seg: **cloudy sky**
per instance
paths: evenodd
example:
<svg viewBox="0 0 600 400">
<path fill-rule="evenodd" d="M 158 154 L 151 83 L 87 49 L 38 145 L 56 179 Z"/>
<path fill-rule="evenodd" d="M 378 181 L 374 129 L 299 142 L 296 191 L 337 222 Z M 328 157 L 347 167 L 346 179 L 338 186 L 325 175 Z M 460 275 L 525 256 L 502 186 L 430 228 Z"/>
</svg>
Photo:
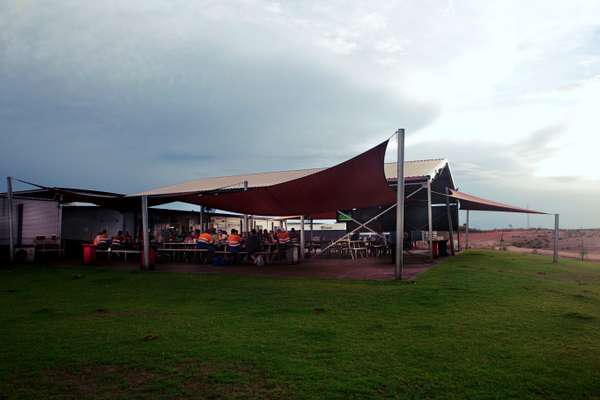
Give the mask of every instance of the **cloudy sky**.
<svg viewBox="0 0 600 400">
<path fill-rule="evenodd" d="M 262 2 L 184 1 L 31 1 L 5 0 L 0 3 L 0 173 L 50 185 L 83 187 L 129 193 L 198 177 L 333 165 L 387 138 L 399 127 L 407 129 L 407 159 L 448 157 L 460 189 L 497 200 L 561 214 L 564 227 L 600 227 L 600 170 L 597 166 L 600 136 L 600 1 L 368 1 Z M 475 213 L 472 224 L 482 227 L 525 225 L 525 216 Z M 531 217 L 531 225 L 551 225 L 550 217 Z"/>
</svg>

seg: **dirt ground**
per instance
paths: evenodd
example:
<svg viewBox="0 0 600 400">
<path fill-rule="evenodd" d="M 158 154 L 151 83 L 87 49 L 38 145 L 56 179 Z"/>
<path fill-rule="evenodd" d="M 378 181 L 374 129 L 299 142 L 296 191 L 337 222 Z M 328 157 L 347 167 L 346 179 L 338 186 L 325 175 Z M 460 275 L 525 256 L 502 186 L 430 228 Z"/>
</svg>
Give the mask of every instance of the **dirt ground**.
<svg viewBox="0 0 600 400">
<path fill-rule="evenodd" d="M 469 246 L 472 248 L 498 248 L 505 247 L 507 250 L 522 253 L 535 253 L 551 255 L 553 250 L 553 231 L 546 229 L 516 229 L 514 230 L 498 230 L 474 232 L 469 232 Z M 582 229 L 580 230 L 561 230 L 559 236 L 559 253 L 562 257 L 582 259 L 593 261 L 600 261 L 600 229 Z M 464 233 L 461 233 L 461 241 L 464 246 Z"/>
<path fill-rule="evenodd" d="M 159 263 L 155 266 L 155 270 L 165 272 L 212 273 L 241 275 L 281 277 L 308 277 L 324 279 L 378 280 L 394 280 L 394 265 L 389 257 L 371 257 L 354 260 L 347 258 L 327 258 L 315 257 L 298 264 L 271 264 L 260 267 L 250 264 L 240 264 L 216 267 L 206 264 L 200 264 L 176 262 L 168 263 Z M 446 258 L 436 259 L 433 264 L 427 262 L 426 252 L 420 251 L 405 255 L 405 266 L 403 272 L 403 280 L 412 281 L 416 279 L 417 275 L 436 265 Z M 106 262 L 105 260 L 98 260 L 98 265 L 111 268 L 137 270 L 139 263 Z"/>
</svg>

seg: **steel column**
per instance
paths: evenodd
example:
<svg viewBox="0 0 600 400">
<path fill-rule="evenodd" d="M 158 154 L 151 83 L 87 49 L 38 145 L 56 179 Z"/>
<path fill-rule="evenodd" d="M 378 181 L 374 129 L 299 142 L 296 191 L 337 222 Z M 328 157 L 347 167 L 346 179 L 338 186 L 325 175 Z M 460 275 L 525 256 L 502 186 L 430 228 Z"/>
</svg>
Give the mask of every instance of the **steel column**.
<svg viewBox="0 0 600 400">
<path fill-rule="evenodd" d="M 459 203 L 460 202 L 456 201 L 457 213 L 457 247 L 458 245 L 457 251 L 460 252 L 462 251 L 460 233 L 460 210 Z"/>
<path fill-rule="evenodd" d="M 12 177 L 7 177 L 7 190 L 8 212 L 8 219 L 9 241 L 9 260 L 11 264 L 14 260 L 14 248 L 13 215 L 14 210 L 13 201 Z"/>
<path fill-rule="evenodd" d="M 469 249 L 469 224 L 470 210 L 466 210 L 466 218 L 465 237 L 465 249 Z"/>
<path fill-rule="evenodd" d="M 429 244 L 430 256 L 430 260 L 432 263 L 434 259 L 433 246 L 433 237 L 432 239 L 433 231 L 432 203 L 431 194 L 431 178 L 429 178 L 427 182 L 428 214 L 428 230 L 429 238 L 428 237 Z"/>
<path fill-rule="evenodd" d="M 200 206 L 200 217 L 199 221 L 200 229 L 201 232 L 205 232 L 204 227 L 204 206 Z"/>
<path fill-rule="evenodd" d="M 455 254 L 454 244 L 453 237 L 452 217 L 450 211 L 449 189 L 447 186 L 445 190 L 446 194 L 446 211 L 447 211 L 449 235 L 450 247 L 451 255 L 454 256 Z"/>
<path fill-rule="evenodd" d="M 558 263 L 559 259 L 559 214 L 555 214 L 555 218 L 554 239 L 554 248 L 553 261 L 554 263 Z"/>
<path fill-rule="evenodd" d="M 404 174 L 404 142 L 405 134 L 404 129 L 399 129 L 397 132 L 397 195 L 396 218 L 396 240 L 395 275 L 395 279 L 402 280 L 404 259 L 403 258 L 404 230 L 404 205 L 405 197 Z"/>
<path fill-rule="evenodd" d="M 58 210 L 57 227 L 57 236 L 59 245 L 62 249 L 62 224 L 63 204 L 63 198 L 62 194 L 59 198 Z"/>
<path fill-rule="evenodd" d="M 300 252 L 299 257 L 301 261 L 304 259 L 305 247 L 305 217 L 301 215 L 300 222 Z"/>
<path fill-rule="evenodd" d="M 249 223 L 248 214 L 244 214 L 244 217 L 243 222 L 244 226 L 242 232 L 247 234 L 245 235 L 246 237 L 249 231 Z M 248 181 L 244 181 L 244 191 L 248 191 Z"/>
<path fill-rule="evenodd" d="M 144 269 L 148 269 L 150 265 L 150 243 L 149 232 L 148 203 L 148 199 L 147 195 L 142 195 L 141 198 L 142 227 L 143 231 L 143 265 Z"/>
</svg>

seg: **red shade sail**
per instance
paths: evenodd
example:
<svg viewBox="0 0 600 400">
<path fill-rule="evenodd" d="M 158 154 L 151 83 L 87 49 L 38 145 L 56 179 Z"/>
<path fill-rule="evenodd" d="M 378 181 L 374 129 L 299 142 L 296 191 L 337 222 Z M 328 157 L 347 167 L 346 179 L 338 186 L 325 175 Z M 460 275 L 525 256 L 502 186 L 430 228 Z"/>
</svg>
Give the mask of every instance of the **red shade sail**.
<svg viewBox="0 0 600 400">
<path fill-rule="evenodd" d="M 152 205 L 175 201 L 181 201 L 219 209 L 247 214 L 264 215 L 321 215 L 341 210 L 391 204 L 396 201 L 395 191 L 390 188 L 386 179 L 384 169 L 384 159 L 388 142 L 387 140 L 368 151 L 333 167 L 293 180 L 269 186 L 252 188 L 246 191 L 222 191 L 214 193 L 190 193 L 151 197 L 148 202 Z"/>
<path fill-rule="evenodd" d="M 454 198 L 460 201 L 460 208 L 464 210 L 490 211 L 523 213 L 536 214 L 548 214 L 546 213 L 527 209 L 496 202 L 450 189 L 450 197 Z"/>
</svg>

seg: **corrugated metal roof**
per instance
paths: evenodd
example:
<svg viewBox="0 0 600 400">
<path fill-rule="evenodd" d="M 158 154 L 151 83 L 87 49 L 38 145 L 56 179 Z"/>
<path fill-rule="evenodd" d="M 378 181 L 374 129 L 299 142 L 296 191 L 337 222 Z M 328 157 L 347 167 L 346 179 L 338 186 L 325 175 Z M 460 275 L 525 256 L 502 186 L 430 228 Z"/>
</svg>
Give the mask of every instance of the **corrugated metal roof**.
<svg viewBox="0 0 600 400">
<path fill-rule="evenodd" d="M 437 172 L 445 167 L 448 162 L 446 159 L 430 159 L 426 160 L 410 160 L 405 162 L 404 171 L 405 178 L 416 178 L 430 176 L 435 176 Z M 397 167 L 396 163 L 385 163 L 384 167 L 385 169 L 385 175 L 388 180 L 397 180 Z"/>
<path fill-rule="evenodd" d="M 241 189 L 244 185 L 244 181 L 248 181 L 248 187 L 261 187 L 274 185 L 303 177 L 323 170 L 327 168 L 315 168 L 309 169 L 271 172 L 221 177 L 203 178 L 178 184 L 153 189 L 143 192 L 134 194 L 131 196 L 146 195 L 159 195 L 177 193 L 208 191 L 223 189 Z M 432 159 L 430 160 L 405 161 L 405 178 L 411 178 L 433 176 L 448 163 L 446 159 Z M 396 180 L 396 163 L 386 163 L 384 167 L 387 180 Z"/>
</svg>

